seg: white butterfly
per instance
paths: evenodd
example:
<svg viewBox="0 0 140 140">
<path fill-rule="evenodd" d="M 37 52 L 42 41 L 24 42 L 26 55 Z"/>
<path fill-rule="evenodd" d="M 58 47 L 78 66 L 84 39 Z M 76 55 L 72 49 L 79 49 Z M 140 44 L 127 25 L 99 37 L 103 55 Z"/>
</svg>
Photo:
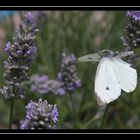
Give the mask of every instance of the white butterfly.
<svg viewBox="0 0 140 140">
<path fill-rule="evenodd" d="M 96 61 L 94 62 L 100 61 L 97 68 L 95 79 L 95 92 L 97 99 L 98 104 L 100 105 L 104 105 L 109 103 L 113 101 L 118 98 L 121 94 L 121 89 L 128 93 L 134 91 L 135 87 L 136 89 L 137 81 L 137 74 L 136 69 L 132 68 L 130 64 L 122 60 L 121 57 L 124 57 L 130 55 L 134 53 L 133 51 L 125 52 L 119 54 L 115 56 L 115 55 L 112 51 L 108 50 L 103 50 L 98 53 L 92 54 L 87 55 L 79 58 L 78 61 L 81 62 L 87 62 Z"/>
</svg>

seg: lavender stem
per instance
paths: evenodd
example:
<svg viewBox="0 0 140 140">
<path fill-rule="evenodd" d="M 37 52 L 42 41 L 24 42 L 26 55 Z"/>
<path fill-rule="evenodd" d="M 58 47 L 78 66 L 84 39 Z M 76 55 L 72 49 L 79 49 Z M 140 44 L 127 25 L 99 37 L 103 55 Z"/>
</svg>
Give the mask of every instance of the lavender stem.
<svg viewBox="0 0 140 140">
<path fill-rule="evenodd" d="M 109 106 L 109 104 L 107 105 L 102 118 L 101 122 L 99 126 L 99 129 L 102 129 L 103 127 L 106 116 Z"/>
<path fill-rule="evenodd" d="M 72 93 L 69 93 L 70 98 L 72 107 L 73 115 L 74 117 L 73 118 L 75 123 L 77 118 L 75 107 L 72 95 Z"/>
<path fill-rule="evenodd" d="M 9 121 L 9 129 L 12 129 L 12 125 L 13 115 L 13 108 L 14 104 L 12 103 L 14 103 L 14 99 L 10 99 L 10 108 Z"/>
</svg>

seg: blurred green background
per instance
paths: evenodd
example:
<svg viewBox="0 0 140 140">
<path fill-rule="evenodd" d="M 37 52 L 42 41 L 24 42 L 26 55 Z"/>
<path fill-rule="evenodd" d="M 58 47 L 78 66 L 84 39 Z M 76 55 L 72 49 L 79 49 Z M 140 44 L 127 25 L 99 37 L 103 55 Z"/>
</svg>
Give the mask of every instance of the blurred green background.
<svg viewBox="0 0 140 140">
<path fill-rule="evenodd" d="M 36 41 L 36 45 L 38 49 L 36 58 L 33 63 L 32 70 L 32 74 L 47 74 L 49 77 L 49 79 L 55 79 L 60 68 L 61 58 L 62 51 L 68 53 L 66 54 L 74 53 L 77 58 L 87 54 L 97 52 L 102 49 L 122 50 L 123 46 L 120 38 L 124 33 L 124 28 L 128 21 L 128 17 L 126 15 L 126 11 L 42 11 L 44 14 L 41 21 L 38 17 L 38 27 L 39 31 L 37 35 Z M 59 116 L 58 129 L 98 129 L 102 119 L 102 115 L 99 113 L 99 117 L 97 119 L 93 120 L 97 112 L 98 112 L 102 109 L 98 106 L 94 93 L 94 82 L 97 63 L 76 63 L 78 77 L 82 80 L 82 84 L 81 88 L 77 89 L 73 95 L 73 99 L 75 107 L 76 113 L 73 113 L 71 102 L 69 95 L 67 94 L 64 96 L 58 96 L 51 94 L 47 94 L 41 97 L 46 100 L 51 104 L 57 104 L 59 111 Z M 116 100 L 110 104 L 108 111 L 105 117 L 103 128 L 114 129 L 121 129 L 126 128 L 131 129 L 136 128 L 140 128 L 140 95 L 139 80 L 137 87 L 133 93 L 124 93 L 122 90 L 122 95 Z M 3 75 L 3 61 L 7 58 L 7 54 L 3 50 L 7 41 L 11 41 L 12 43 L 12 38 L 19 23 L 22 18 L 22 15 L 27 11 L 20 11 L 6 18 L 0 18 L 0 66 L 0 86 L 3 86 L 4 82 Z M 13 129 L 19 128 L 19 121 L 25 117 L 25 107 L 30 100 L 36 100 L 42 95 L 35 93 L 31 93 L 30 88 L 31 87 L 27 87 L 27 100 L 15 100 L 14 105 L 14 116 Z M 8 128 L 9 106 L 9 101 L 4 99 L 3 96 L 0 96 L 0 128 L 4 129 Z M 139 63 L 137 63 L 137 70 L 139 76 Z M 32 11 L 33 14 L 38 11 Z M 140 50 L 136 50 L 138 54 Z"/>
</svg>

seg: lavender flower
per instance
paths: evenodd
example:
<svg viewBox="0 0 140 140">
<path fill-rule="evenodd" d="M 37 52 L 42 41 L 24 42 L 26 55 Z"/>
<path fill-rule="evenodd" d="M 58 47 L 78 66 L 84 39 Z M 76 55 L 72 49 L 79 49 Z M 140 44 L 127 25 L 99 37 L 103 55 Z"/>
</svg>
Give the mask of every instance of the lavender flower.
<svg viewBox="0 0 140 140">
<path fill-rule="evenodd" d="M 31 78 L 31 84 L 32 84 L 31 88 L 32 92 L 39 92 L 41 94 L 52 93 L 56 95 L 61 95 L 59 96 L 65 95 L 66 92 L 71 92 L 75 90 L 75 89 L 80 87 L 81 85 L 81 80 L 77 78 L 75 63 L 76 63 L 76 58 L 73 53 L 67 56 L 64 54 L 61 56 L 63 57 L 62 60 L 61 67 L 60 71 L 57 76 L 57 80 L 50 80 L 47 78 L 49 77 L 45 76 L 33 75 Z"/>
<path fill-rule="evenodd" d="M 35 102 L 31 101 L 26 107 L 26 114 L 25 119 L 20 122 L 20 129 L 52 129 L 56 128 L 56 123 L 57 125 L 59 115 L 58 110 L 56 106 L 57 105 L 48 104 L 48 102 L 46 100 L 44 101 L 43 102 L 41 98 L 37 101 L 39 102 Z"/>
<path fill-rule="evenodd" d="M 76 56 L 75 58 L 74 54 L 67 55 L 63 53 L 62 58 L 63 56 L 62 60 L 60 72 L 58 73 L 57 78 L 56 80 L 52 80 L 48 79 L 48 76 L 46 75 L 41 76 L 37 75 L 33 75 L 31 78 L 31 88 L 32 92 L 37 92 L 41 94 L 52 93 L 56 95 L 61 95 L 59 96 L 65 95 L 66 92 L 71 92 L 75 90 L 77 88 L 81 87 L 81 80 L 77 78 L 76 69 L 75 62 L 76 64 Z"/>
<path fill-rule="evenodd" d="M 63 83 L 62 89 L 63 88 L 66 92 L 70 92 L 74 91 L 77 88 L 81 86 L 81 81 L 82 80 L 78 79 L 76 72 L 76 68 L 75 64 L 76 62 L 76 58 L 74 54 L 67 55 L 64 53 L 63 52 L 62 57 L 61 68 L 59 74 L 58 72 L 57 78 L 59 82 Z"/>
<path fill-rule="evenodd" d="M 31 85 L 32 83 L 31 87 L 31 91 L 33 92 L 37 92 L 41 94 L 44 94 L 48 92 L 48 84 L 47 86 L 48 76 L 46 75 L 41 76 L 37 75 L 32 75 L 31 80 Z"/>
<path fill-rule="evenodd" d="M 140 22 L 137 20 L 130 20 L 128 24 L 126 26 L 124 31 L 125 33 L 124 37 L 121 37 L 121 38 L 123 42 L 123 46 L 124 44 L 125 49 L 130 50 L 134 50 L 132 49 L 140 47 Z M 135 17 L 136 18 L 137 16 L 137 19 L 140 18 L 140 11 L 128 11 L 127 14 L 128 15 L 131 17 Z"/>
<path fill-rule="evenodd" d="M 127 14 L 131 19 L 125 27 L 124 32 L 124 36 L 121 37 L 121 39 L 123 43 L 124 49 L 125 51 L 134 50 L 136 48 L 140 48 L 140 11 L 127 11 Z M 134 55 L 131 55 L 128 59 L 130 63 L 134 64 L 136 61 L 138 57 L 137 54 L 132 54 Z"/>
<path fill-rule="evenodd" d="M 130 17 L 136 21 L 140 21 L 140 11 L 127 11 L 127 16 L 129 16 Z"/>
<path fill-rule="evenodd" d="M 51 113 L 51 117 L 54 123 L 56 123 L 58 120 L 58 115 L 59 117 L 58 111 L 56 107 L 54 107 Z"/>
<path fill-rule="evenodd" d="M 8 53 L 10 54 L 12 48 L 11 47 L 11 43 L 9 41 L 6 45 L 6 46 L 4 50 Z"/>
<path fill-rule="evenodd" d="M 35 23 L 33 22 L 37 23 L 35 24 L 39 26 L 43 24 L 46 18 L 47 14 L 47 12 L 45 11 L 30 11 L 26 16 L 26 20 L 28 20 L 30 22 Z M 26 12 L 22 12 L 23 16 L 25 13 Z"/>
<path fill-rule="evenodd" d="M 3 95 L 7 98 L 13 98 L 18 97 L 23 98 L 24 96 L 25 89 L 24 88 L 24 81 L 28 80 L 29 78 L 31 68 L 32 64 L 32 61 L 36 53 L 36 49 L 34 41 L 36 37 L 36 32 L 38 31 L 34 22 L 33 24 L 33 16 L 30 14 L 32 13 L 28 13 L 20 24 L 16 31 L 15 35 L 13 38 L 13 43 L 12 45 L 9 41 L 6 45 L 5 51 L 8 53 L 8 58 L 5 62 L 4 60 L 4 70 L 5 68 L 4 74 L 5 82 L 5 86 L 0 90 Z"/>
<path fill-rule="evenodd" d="M 65 94 L 65 90 L 61 87 L 57 89 L 56 92 L 57 95 L 64 95 Z"/>
<path fill-rule="evenodd" d="M 56 80 L 50 80 L 47 75 L 41 75 L 43 76 L 36 75 L 32 75 L 31 80 L 31 91 L 33 92 L 37 92 L 41 94 L 52 93 L 56 95 L 63 95 L 65 94 L 65 90 L 60 86 L 64 85 L 60 82 Z"/>
<path fill-rule="evenodd" d="M 30 13 L 26 13 L 28 14 L 25 16 L 27 21 L 30 21 L 28 22 L 33 23 L 34 19 L 33 15 L 31 14 L 33 13 L 28 12 Z"/>
</svg>

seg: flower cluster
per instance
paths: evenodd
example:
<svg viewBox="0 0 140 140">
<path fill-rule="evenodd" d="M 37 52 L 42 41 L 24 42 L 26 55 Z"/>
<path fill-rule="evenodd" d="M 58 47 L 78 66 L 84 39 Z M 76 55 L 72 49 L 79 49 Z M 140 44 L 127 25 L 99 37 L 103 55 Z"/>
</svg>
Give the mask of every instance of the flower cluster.
<svg viewBox="0 0 140 140">
<path fill-rule="evenodd" d="M 6 45 L 5 50 L 8 54 L 8 58 L 5 62 L 4 60 L 4 70 L 5 68 L 4 74 L 5 82 L 5 86 L 0 90 L 3 95 L 7 98 L 19 97 L 22 98 L 24 97 L 24 81 L 29 79 L 30 70 L 31 70 L 32 61 L 36 53 L 37 47 L 36 49 L 34 41 L 36 37 L 36 33 L 38 30 L 37 28 L 36 30 L 36 25 L 34 23 L 34 19 L 32 14 L 30 13 L 28 13 L 24 18 L 24 19 L 19 25 L 13 38 L 13 43 L 12 45 L 9 41 Z"/>
<path fill-rule="evenodd" d="M 61 68 L 59 74 L 58 72 L 57 78 L 59 82 L 63 83 L 62 87 L 66 92 L 70 92 L 75 90 L 77 88 L 81 86 L 81 81 L 82 80 L 78 79 L 76 71 L 76 65 L 75 67 L 76 62 L 76 58 L 74 54 L 67 55 L 64 53 L 63 52 L 62 57 Z"/>
<path fill-rule="evenodd" d="M 127 15 L 130 19 L 128 24 L 126 25 L 124 30 L 125 34 L 125 35 L 121 37 L 121 39 L 123 43 L 124 49 L 127 51 L 133 50 L 135 48 L 140 48 L 140 11 L 127 11 Z M 131 63 L 135 63 L 137 58 L 138 58 L 137 54 L 134 54 L 130 56 L 129 60 Z"/>
<path fill-rule="evenodd" d="M 35 102 L 31 101 L 26 107 L 27 111 L 26 109 L 26 115 L 25 119 L 20 122 L 20 129 L 52 129 L 56 128 L 56 125 L 58 121 L 58 116 L 59 116 L 57 107 L 56 106 L 56 105 L 47 104 L 49 103 L 46 100 L 44 101 L 43 102 L 41 98 L 37 101 L 39 102 Z"/>
<path fill-rule="evenodd" d="M 38 76 L 40 75 L 33 75 L 31 78 L 31 91 L 33 92 L 37 92 L 41 94 L 50 93 L 52 93 L 56 95 L 64 95 L 65 93 L 64 89 L 62 87 L 61 89 L 62 83 L 56 80 L 49 80 L 48 76 L 46 75 Z"/>
<path fill-rule="evenodd" d="M 36 25 L 40 27 L 44 22 L 46 18 L 47 14 L 47 12 L 45 11 L 30 11 L 30 15 L 28 16 L 33 15 L 33 22 L 37 24 Z M 22 11 L 21 14 L 23 17 L 25 15 L 26 11 Z"/>
<path fill-rule="evenodd" d="M 140 11 L 127 11 L 127 16 L 129 16 L 130 17 L 136 21 L 140 21 Z"/>
<path fill-rule="evenodd" d="M 126 26 L 124 32 L 125 30 L 125 35 L 126 36 L 122 37 L 121 38 L 123 42 L 124 47 L 128 50 L 134 50 L 132 49 L 140 47 L 140 11 L 128 11 L 127 14 L 132 20 L 130 20 L 130 22 Z"/>
<path fill-rule="evenodd" d="M 31 91 L 33 92 L 37 92 L 41 94 L 52 93 L 56 95 L 65 95 L 66 92 L 71 92 L 75 90 L 77 88 L 81 86 L 81 80 L 77 78 L 76 69 L 75 62 L 76 64 L 76 56 L 75 58 L 74 54 L 67 55 L 63 53 L 62 56 L 63 57 L 62 59 L 60 71 L 57 76 L 57 79 L 53 80 L 50 80 L 47 75 L 43 75 L 41 76 L 37 75 L 33 75 L 31 78 Z"/>
</svg>

